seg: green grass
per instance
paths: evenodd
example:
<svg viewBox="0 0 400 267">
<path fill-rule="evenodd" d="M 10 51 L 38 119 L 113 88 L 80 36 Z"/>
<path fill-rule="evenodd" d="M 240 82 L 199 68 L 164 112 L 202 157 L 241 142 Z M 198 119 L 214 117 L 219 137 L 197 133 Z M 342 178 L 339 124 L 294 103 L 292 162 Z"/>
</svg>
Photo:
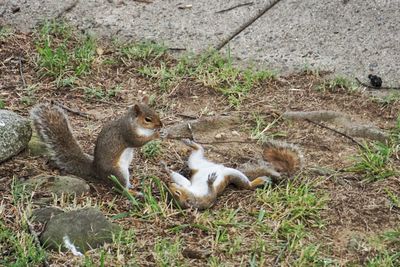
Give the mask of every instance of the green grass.
<svg viewBox="0 0 400 267">
<path fill-rule="evenodd" d="M 138 208 L 140 205 L 138 201 L 136 199 L 129 191 L 126 187 L 121 184 L 117 178 L 113 175 L 112 175 L 108 178 L 115 184 L 115 188 L 114 189 L 122 195 L 126 197 L 132 205 L 133 207 Z"/>
<path fill-rule="evenodd" d="M 81 36 L 72 31 L 68 25 L 62 22 L 54 21 L 51 21 L 44 23 L 38 31 L 36 40 L 37 62 L 40 75 L 55 78 L 58 86 L 62 86 L 67 81 L 72 81 L 77 77 L 89 74 L 91 71 L 93 60 L 95 59 L 97 46 L 96 41 L 93 37 L 87 36 Z"/>
<path fill-rule="evenodd" d="M 398 196 L 393 192 L 390 190 L 386 188 L 385 189 L 385 190 L 387 194 L 388 198 L 390 201 L 391 207 L 393 207 L 399 209 L 400 209 L 400 196 Z"/>
<path fill-rule="evenodd" d="M 0 109 L 4 109 L 6 105 L 4 100 L 0 98 Z"/>
<path fill-rule="evenodd" d="M 29 225 L 30 223 L 28 219 L 30 215 L 29 211 L 32 200 L 30 195 L 25 191 L 25 187 L 14 179 L 11 186 L 12 200 L 15 210 L 15 223 L 12 229 L 6 226 L 5 221 L 0 217 L 0 252 L 2 256 L 0 258 L 0 266 L 40 266 L 46 258 L 46 254 L 44 250 L 36 244 L 33 236 L 29 232 Z M 0 202 L 0 212 L 6 208 Z"/>
<path fill-rule="evenodd" d="M 360 174 L 364 177 L 364 180 L 372 182 L 384 179 L 392 176 L 398 174 L 392 163 L 391 157 L 392 157 L 394 151 L 392 147 L 380 142 L 375 142 L 370 144 L 365 143 L 363 148 L 360 148 L 359 154 L 354 158 L 355 164 L 347 169 L 349 171 L 354 172 Z"/>
<path fill-rule="evenodd" d="M 353 166 L 349 167 L 348 170 L 363 175 L 364 180 L 372 182 L 384 179 L 399 174 L 396 164 L 395 159 L 399 158 L 400 144 L 400 115 L 399 115 L 394 126 L 389 132 L 390 138 L 384 143 L 380 142 L 364 143 L 364 147 L 360 149 L 358 155 L 354 157 L 354 162 Z"/>
<path fill-rule="evenodd" d="M 327 80 L 325 81 L 317 87 L 318 92 L 319 91 L 326 92 L 326 91 L 333 92 L 346 92 L 351 94 L 352 93 L 356 92 L 358 89 L 358 87 L 356 83 L 343 76 L 337 76 L 332 79 Z"/>
<path fill-rule="evenodd" d="M 144 157 L 150 159 L 156 158 L 162 154 L 161 143 L 161 141 L 159 140 L 154 140 L 147 143 L 141 148 L 141 152 Z"/>
<path fill-rule="evenodd" d="M 118 95 L 122 89 L 122 87 L 120 86 L 115 86 L 115 87 L 108 89 L 103 88 L 99 87 L 83 87 L 83 90 L 86 100 L 94 99 L 107 100 L 118 96 Z"/>
<path fill-rule="evenodd" d="M 400 228 L 387 231 L 371 240 L 370 244 L 374 249 L 374 256 L 368 257 L 367 261 L 365 266 L 372 267 L 376 267 L 385 266 L 391 267 L 400 266 Z"/>
<path fill-rule="evenodd" d="M 117 43 L 117 48 L 119 53 L 122 57 L 123 60 L 136 60 L 149 61 L 153 61 L 157 60 L 161 58 L 167 53 L 168 49 L 165 45 L 147 41 L 143 42 L 135 43 L 130 43 L 119 45 Z"/>
<path fill-rule="evenodd" d="M 154 255 L 155 261 L 157 266 L 165 267 L 174 266 L 184 266 L 182 258 L 182 244 L 180 240 L 179 239 L 173 240 L 163 239 L 159 239 L 154 246 Z"/>
<path fill-rule="evenodd" d="M 309 235 L 307 229 L 312 228 L 321 228 L 324 224 L 320 217 L 320 211 L 324 209 L 328 200 L 326 196 L 317 194 L 313 188 L 316 183 L 298 178 L 288 182 L 286 185 L 268 190 L 257 190 L 256 195 L 257 201 L 262 204 L 262 209 L 254 215 L 257 219 L 257 226 L 260 232 L 270 235 L 279 243 L 283 246 L 281 253 L 296 254 L 303 248 L 303 244 Z M 271 221 L 276 222 L 277 226 L 273 229 L 264 225 Z"/>
<path fill-rule="evenodd" d="M 391 106 L 399 102 L 400 98 L 400 93 L 396 92 L 392 92 L 382 97 L 372 97 L 372 101 L 377 103 L 385 107 Z"/>
<path fill-rule="evenodd" d="M 275 118 L 272 122 L 268 123 L 265 121 L 264 117 L 260 114 L 253 114 L 254 121 L 254 125 L 251 130 L 251 138 L 256 139 L 262 142 L 267 141 L 265 140 L 272 139 L 278 137 L 283 137 L 287 135 L 283 132 L 281 132 L 274 130 L 278 125 L 280 121 L 281 117 Z"/>
<path fill-rule="evenodd" d="M 267 71 L 257 71 L 250 68 L 240 69 L 234 66 L 229 54 L 225 57 L 216 51 L 209 51 L 198 56 L 188 55 L 182 57 L 174 64 L 169 64 L 162 62 L 158 65 L 146 65 L 138 69 L 139 73 L 148 78 L 157 81 L 162 90 L 167 91 L 184 79 L 192 79 L 200 83 L 205 86 L 212 88 L 220 92 L 226 96 L 231 106 L 239 106 L 243 97 L 262 82 L 274 78 L 275 73 Z"/>
<path fill-rule="evenodd" d="M 304 63 L 301 69 L 302 71 L 303 72 L 308 75 L 313 75 L 317 77 L 321 77 L 321 70 L 310 65 L 311 64 L 305 63 Z"/>
<path fill-rule="evenodd" d="M 142 186 L 142 190 L 144 201 L 143 206 L 144 212 L 142 212 L 142 215 L 137 214 L 143 218 L 166 217 L 172 209 L 172 202 L 170 201 L 168 188 L 160 179 L 154 176 L 147 176 L 143 179 Z M 158 192 L 156 196 L 155 192 Z"/>
<path fill-rule="evenodd" d="M 12 28 L 5 26 L 0 26 L 0 40 L 1 42 L 5 41 L 9 38 L 14 34 L 14 30 Z"/>
<path fill-rule="evenodd" d="M 35 104 L 36 102 L 36 93 L 38 90 L 39 89 L 36 84 L 31 84 L 33 85 L 29 85 L 25 88 L 23 88 L 22 95 L 20 99 L 19 98 L 20 103 L 24 104 L 26 106 L 31 106 Z"/>
<path fill-rule="evenodd" d="M 168 49 L 165 45 L 152 42 L 128 43 L 120 44 L 116 42 L 114 46 L 114 58 L 104 58 L 113 64 L 119 61 L 128 65 L 131 61 L 141 62 L 135 70 L 141 75 L 157 83 L 161 90 L 168 91 L 184 80 L 193 80 L 203 85 L 214 89 L 226 96 L 231 106 L 238 107 L 243 98 L 253 89 L 258 87 L 261 82 L 275 78 L 275 73 L 268 71 L 258 71 L 251 68 L 240 69 L 234 65 L 229 53 L 225 56 L 216 51 L 209 51 L 199 55 L 186 55 L 175 61 L 167 56 Z M 36 41 L 37 63 L 41 77 L 49 77 L 54 78 L 58 87 L 72 87 L 76 82 L 77 78 L 91 73 L 93 61 L 96 57 L 97 42 L 94 38 L 86 35 L 79 35 L 63 22 L 50 21 L 43 24 L 38 31 Z M 106 97 L 104 90 L 99 90 L 95 88 L 86 89 L 85 94 L 99 98 Z"/>
<path fill-rule="evenodd" d="M 115 235 L 113 239 L 114 255 L 112 255 L 118 259 L 121 258 L 126 260 L 126 264 L 130 266 L 137 266 L 137 261 L 136 257 L 138 256 L 137 253 L 137 237 L 135 231 L 135 229 L 126 229 L 123 231 L 119 231 L 117 235 Z M 125 256 L 129 254 L 129 258 Z"/>
<path fill-rule="evenodd" d="M 4 222 L 0 219 L 0 252 L 2 256 L 0 258 L 0 266 L 39 266 L 43 262 L 46 257 L 44 250 L 37 247 L 33 237 L 29 233 L 27 230 L 27 225 L 23 225 L 27 222 L 19 222 L 19 226 L 23 226 L 23 230 L 16 231 L 5 226 Z"/>
<path fill-rule="evenodd" d="M 400 114 L 399 114 L 396 120 L 395 126 L 391 129 L 390 134 L 391 143 L 394 151 L 396 153 L 400 151 Z"/>
</svg>

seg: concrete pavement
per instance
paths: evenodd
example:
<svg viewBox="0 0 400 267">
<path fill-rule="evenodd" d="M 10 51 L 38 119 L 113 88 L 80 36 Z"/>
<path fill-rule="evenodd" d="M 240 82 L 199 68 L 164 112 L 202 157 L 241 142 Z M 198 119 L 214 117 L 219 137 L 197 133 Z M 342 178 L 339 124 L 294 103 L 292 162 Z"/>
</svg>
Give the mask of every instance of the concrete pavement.
<svg viewBox="0 0 400 267">
<path fill-rule="evenodd" d="M 396 0 L 267 0 L 263 1 L 239 0 L 230 1 L 216 0 L 193 1 L 177 0 L 155 0 L 150 3 L 128 0 L 68 0 L 64 1 L 40 0 L 7 0 L 0 3 L 0 23 L 10 25 L 24 31 L 30 31 L 40 20 L 58 17 L 62 17 L 80 29 L 90 31 L 100 36 L 124 38 L 134 40 L 153 40 L 166 43 L 169 47 L 180 48 L 196 52 L 217 46 L 236 32 L 264 9 L 272 6 L 262 16 L 232 39 L 222 50 L 229 48 L 233 57 L 240 63 L 254 62 L 263 66 L 285 72 L 306 68 L 329 70 L 352 77 L 358 77 L 365 81 L 368 73 L 375 73 L 383 77 L 384 85 L 400 86 L 398 75 L 400 68 L 400 1 Z M 222 13 L 217 12 L 240 4 L 246 4 Z"/>
</svg>

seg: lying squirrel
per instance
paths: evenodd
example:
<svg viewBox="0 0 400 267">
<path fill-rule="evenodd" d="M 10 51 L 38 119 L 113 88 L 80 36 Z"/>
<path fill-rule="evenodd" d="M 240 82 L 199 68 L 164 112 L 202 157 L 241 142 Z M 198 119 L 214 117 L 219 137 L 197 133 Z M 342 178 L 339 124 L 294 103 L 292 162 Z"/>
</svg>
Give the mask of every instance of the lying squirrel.
<svg viewBox="0 0 400 267">
<path fill-rule="evenodd" d="M 273 142 L 266 144 L 264 147 L 263 157 L 271 163 L 273 170 L 268 164 L 248 165 L 245 167 L 248 171 L 249 175 L 260 175 L 251 180 L 241 171 L 211 162 L 204 157 L 204 150 L 202 146 L 188 139 L 183 139 L 184 143 L 194 149 L 188 159 L 188 165 L 192 172 L 192 176 L 190 180 L 180 174 L 169 169 L 163 161 L 164 169 L 169 175 L 172 181 L 169 187 L 172 194 L 182 208 L 190 208 L 205 209 L 210 207 L 215 203 L 217 196 L 223 192 L 227 185 L 232 183 L 241 189 L 252 189 L 272 182 L 270 177 L 264 175 L 279 177 L 281 172 L 292 173 L 301 166 L 301 155 L 294 146 Z"/>
<path fill-rule="evenodd" d="M 130 181 L 129 166 L 133 158 L 134 149 L 142 146 L 152 140 L 160 137 L 160 131 L 162 124 L 157 113 L 148 106 L 148 98 L 144 97 L 141 104 L 136 104 L 132 107 L 121 117 L 104 125 L 96 140 L 94 153 L 94 157 L 83 152 L 80 146 L 71 131 L 67 117 L 63 110 L 57 106 L 46 104 L 40 104 L 34 107 L 31 112 L 31 117 L 35 128 L 39 136 L 50 151 L 52 159 L 59 168 L 71 174 L 93 181 L 102 181 L 110 184 L 109 176 L 114 175 L 122 185 L 128 188 L 132 187 Z"/>
</svg>

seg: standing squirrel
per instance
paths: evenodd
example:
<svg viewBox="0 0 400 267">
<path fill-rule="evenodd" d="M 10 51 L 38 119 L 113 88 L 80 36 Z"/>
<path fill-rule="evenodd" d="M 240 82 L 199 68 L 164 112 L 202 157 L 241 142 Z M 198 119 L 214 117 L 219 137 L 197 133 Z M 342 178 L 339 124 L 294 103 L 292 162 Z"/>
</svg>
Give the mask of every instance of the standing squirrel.
<svg viewBox="0 0 400 267">
<path fill-rule="evenodd" d="M 148 106 L 148 98 L 144 97 L 141 104 L 136 104 L 128 109 L 126 113 L 118 119 L 108 122 L 102 129 L 97 138 L 94 153 L 94 157 L 84 153 L 71 131 L 67 117 L 63 110 L 60 107 L 48 104 L 40 104 L 34 107 L 31 111 L 31 117 L 35 128 L 41 140 L 45 143 L 51 154 L 51 158 L 59 168 L 71 174 L 93 181 L 102 181 L 110 184 L 109 176 L 114 175 L 122 185 L 128 188 L 132 187 L 130 181 L 129 166 L 133 158 L 134 149 L 142 146 L 148 142 L 160 137 L 160 130 L 163 125 L 157 113 Z"/>
<path fill-rule="evenodd" d="M 253 189 L 273 182 L 269 176 L 280 177 L 280 172 L 292 173 L 301 167 L 302 156 L 295 147 L 273 142 L 264 145 L 263 157 L 267 160 L 270 160 L 270 165 L 265 162 L 254 165 L 245 165 L 244 170 L 250 176 L 259 175 L 251 180 L 241 171 L 211 162 L 204 157 L 204 150 L 202 146 L 188 139 L 184 139 L 183 142 L 193 149 L 188 161 L 188 165 L 192 172 L 192 178 L 188 179 L 180 174 L 169 169 L 163 161 L 165 171 L 169 174 L 172 181 L 169 187 L 174 199 L 184 208 L 190 208 L 205 209 L 210 207 L 215 203 L 217 196 L 223 192 L 227 185 L 232 184 L 241 189 Z M 274 167 L 278 168 L 275 171 Z"/>
</svg>

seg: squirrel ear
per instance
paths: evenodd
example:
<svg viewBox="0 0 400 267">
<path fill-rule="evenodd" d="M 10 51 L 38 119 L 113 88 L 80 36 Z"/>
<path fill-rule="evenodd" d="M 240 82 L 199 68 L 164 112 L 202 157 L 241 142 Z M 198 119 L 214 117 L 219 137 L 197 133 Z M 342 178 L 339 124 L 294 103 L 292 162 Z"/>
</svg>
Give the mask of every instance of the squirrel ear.
<svg viewBox="0 0 400 267">
<path fill-rule="evenodd" d="M 129 108 L 129 113 L 133 115 L 135 117 L 142 113 L 140 106 L 137 104 L 134 105 L 130 107 Z"/>
<path fill-rule="evenodd" d="M 142 103 L 148 105 L 149 103 L 149 97 L 145 95 L 144 97 L 143 95 L 142 102 Z"/>
</svg>

